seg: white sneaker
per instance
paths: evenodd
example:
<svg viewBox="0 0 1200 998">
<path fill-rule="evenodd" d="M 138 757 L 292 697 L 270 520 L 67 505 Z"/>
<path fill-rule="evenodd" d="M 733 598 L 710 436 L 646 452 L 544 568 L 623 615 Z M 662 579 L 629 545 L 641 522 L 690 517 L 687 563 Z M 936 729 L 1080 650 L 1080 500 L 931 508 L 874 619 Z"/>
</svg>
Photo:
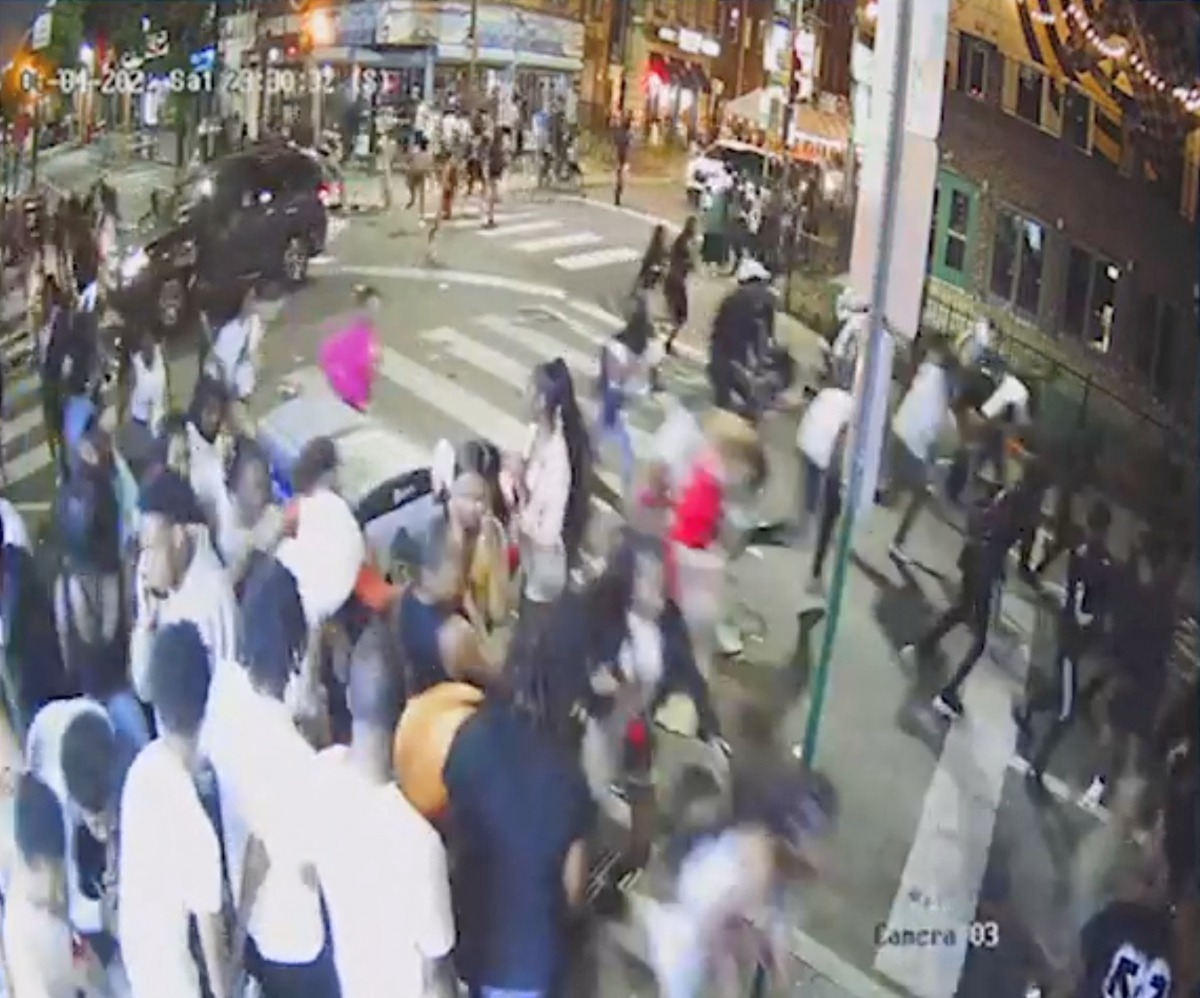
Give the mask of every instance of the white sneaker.
<svg viewBox="0 0 1200 998">
<path fill-rule="evenodd" d="M 1106 789 L 1105 781 L 1099 776 L 1093 778 L 1089 786 L 1080 798 L 1080 804 L 1085 808 L 1092 810 L 1098 809 L 1102 804 Z"/>
<path fill-rule="evenodd" d="M 900 648 L 897 654 L 901 664 L 910 670 L 915 670 L 919 663 L 919 658 L 916 646 L 913 644 L 909 644 Z"/>
<path fill-rule="evenodd" d="M 897 562 L 906 566 L 913 564 L 914 559 L 904 548 L 892 542 L 888 548 L 888 555 Z"/>
</svg>

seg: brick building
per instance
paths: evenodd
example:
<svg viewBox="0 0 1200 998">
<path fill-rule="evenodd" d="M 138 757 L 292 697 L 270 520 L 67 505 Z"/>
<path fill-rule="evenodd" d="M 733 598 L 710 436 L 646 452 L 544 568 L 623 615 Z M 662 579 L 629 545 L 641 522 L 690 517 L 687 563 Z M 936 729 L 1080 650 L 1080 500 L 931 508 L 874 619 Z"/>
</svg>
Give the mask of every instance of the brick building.
<svg viewBox="0 0 1200 998">
<path fill-rule="evenodd" d="M 1195 309 L 1197 242 L 1194 221 L 1199 140 L 1188 132 L 1200 122 L 1161 88 L 1132 81 L 1116 52 L 1132 60 L 1135 45 L 1152 49 L 1134 26 L 1105 24 L 1101 0 L 1016 0 L 1001 4 L 961 0 L 953 5 L 926 313 L 946 315 L 948 305 L 964 317 L 982 311 L 992 315 L 1010 339 L 1025 343 L 1045 361 L 1074 369 L 1079 393 L 1098 386 L 1090 405 L 1106 404 L 1103 424 L 1136 423 L 1142 417 L 1195 434 L 1200 340 Z M 1071 419 L 1089 401 L 1064 395 L 1063 378 L 1048 401 Z M 1091 25 L 1098 42 L 1091 40 L 1080 24 Z"/>
</svg>

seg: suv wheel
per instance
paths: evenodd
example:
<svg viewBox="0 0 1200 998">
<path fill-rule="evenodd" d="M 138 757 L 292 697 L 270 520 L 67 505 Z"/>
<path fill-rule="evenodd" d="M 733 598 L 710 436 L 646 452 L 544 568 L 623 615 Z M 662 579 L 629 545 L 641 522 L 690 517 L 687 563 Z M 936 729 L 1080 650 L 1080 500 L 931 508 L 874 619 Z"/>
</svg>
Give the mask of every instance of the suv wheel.
<svg viewBox="0 0 1200 998">
<path fill-rule="evenodd" d="M 283 252 L 281 269 L 284 278 L 290 285 L 301 285 L 306 280 L 309 261 L 308 245 L 303 237 L 299 235 L 292 235 L 287 240 Z"/>
<path fill-rule="evenodd" d="M 160 286 L 157 301 L 157 315 L 159 323 L 163 330 L 169 333 L 174 332 L 182 325 L 186 311 L 186 293 L 183 283 L 177 278 L 169 278 Z"/>
</svg>

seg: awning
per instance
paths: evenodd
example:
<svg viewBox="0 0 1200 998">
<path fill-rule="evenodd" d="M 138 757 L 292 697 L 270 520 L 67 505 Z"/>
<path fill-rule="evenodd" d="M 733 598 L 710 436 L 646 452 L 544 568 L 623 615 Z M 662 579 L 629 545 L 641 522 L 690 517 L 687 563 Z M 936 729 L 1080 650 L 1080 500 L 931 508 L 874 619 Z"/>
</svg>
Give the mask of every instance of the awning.
<svg viewBox="0 0 1200 998">
<path fill-rule="evenodd" d="M 851 128 L 849 118 L 841 114 L 823 111 L 810 104 L 801 104 L 796 107 L 793 122 L 792 143 L 798 145 L 808 144 L 828 151 L 832 151 L 845 148 L 850 140 Z"/>
</svg>

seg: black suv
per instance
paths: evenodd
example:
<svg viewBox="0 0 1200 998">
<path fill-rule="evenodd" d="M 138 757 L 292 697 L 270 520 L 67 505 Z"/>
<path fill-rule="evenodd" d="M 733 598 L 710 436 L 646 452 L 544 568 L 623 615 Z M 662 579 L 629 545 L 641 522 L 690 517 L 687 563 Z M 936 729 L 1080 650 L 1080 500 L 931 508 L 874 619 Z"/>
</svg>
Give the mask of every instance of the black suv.
<svg viewBox="0 0 1200 998">
<path fill-rule="evenodd" d="M 264 147 L 223 158 L 192 174 L 157 216 L 142 222 L 132 244 L 123 249 L 114 264 L 112 304 L 121 315 L 136 322 L 152 317 L 166 334 L 178 330 L 192 313 L 197 292 L 202 288 L 220 286 L 234 280 L 274 278 L 295 286 L 307 280 L 309 258 L 324 251 L 328 227 L 325 182 L 319 163 L 302 150 L 292 147 Z"/>
</svg>

